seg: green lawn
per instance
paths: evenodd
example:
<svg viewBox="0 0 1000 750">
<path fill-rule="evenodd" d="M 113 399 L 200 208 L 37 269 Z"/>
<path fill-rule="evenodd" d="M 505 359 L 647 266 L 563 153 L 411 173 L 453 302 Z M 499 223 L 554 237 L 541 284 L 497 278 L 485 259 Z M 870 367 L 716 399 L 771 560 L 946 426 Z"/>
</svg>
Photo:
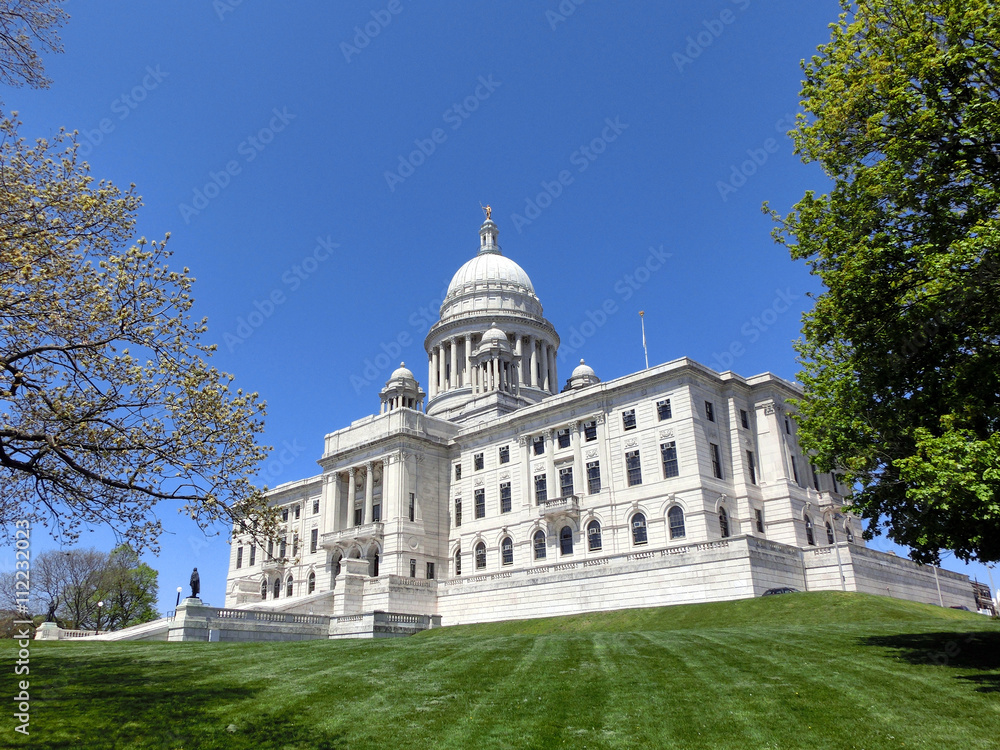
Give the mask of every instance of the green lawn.
<svg viewBox="0 0 1000 750">
<path fill-rule="evenodd" d="M 31 653 L 31 738 L 24 742 L 7 717 L 0 746 L 88 749 L 115 748 L 542 748 L 827 749 L 931 748 L 937 750 L 1000 749 L 1000 625 L 979 615 L 863 595 L 828 592 L 786 595 L 751 600 L 441 629 L 403 640 L 271 644 L 35 643 Z M 9 665 L 13 643 L 2 644 Z"/>
</svg>

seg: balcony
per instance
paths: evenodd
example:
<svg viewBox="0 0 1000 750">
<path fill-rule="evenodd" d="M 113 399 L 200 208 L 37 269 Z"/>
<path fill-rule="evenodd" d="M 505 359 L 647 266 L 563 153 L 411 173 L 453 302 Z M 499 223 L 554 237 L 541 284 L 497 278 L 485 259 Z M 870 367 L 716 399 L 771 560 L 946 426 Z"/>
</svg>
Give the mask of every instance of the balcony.
<svg viewBox="0 0 1000 750">
<path fill-rule="evenodd" d="M 265 558 L 261 565 L 262 569 L 264 573 L 273 573 L 280 572 L 285 568 L 288 563 L 287 558 L 270 557 L 272 558 Z"/>
<path fill-rule="evenodd" d="M 542 518 L 551 519 L 562 517 L 579 517 L 579 497 L 576 495 L 571 495 L 547 500 L 537 506 L 538 516 Z"/>
<path fill-rule="evenodd" d="M 323 534 L 320 539 L 320 545 L 326 549 L 344 548 L 356 543 L 363 544 L 374 540 L 381 541 L 384 534 L 384 523 L 380 522 L 365 524 Z"/>
</svg>

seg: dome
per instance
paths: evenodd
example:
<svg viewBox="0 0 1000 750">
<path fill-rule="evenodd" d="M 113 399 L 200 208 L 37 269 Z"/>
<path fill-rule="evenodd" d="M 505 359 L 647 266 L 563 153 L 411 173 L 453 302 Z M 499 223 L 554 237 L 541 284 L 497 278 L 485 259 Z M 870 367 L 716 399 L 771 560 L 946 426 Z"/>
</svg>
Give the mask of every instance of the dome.
<svg viewBox="0 0 1000 750">
<path fill-rule="evenodd" d="M 507 335 L 493 323 L 490 328 L 483 335 L 479 347 L 479 352 L 496 346 L 502 350 L 507 352 L 511 351 Z"/>
<path fill-rule="evenodd" d="M 393 371 L 388 381 L 391 381 L 399 379 L 404 380 L 415 380 L 415 376 L 409 369 L 405 367 L 405 363 L 401 362 L 400 367 Z"/>
<path fill-rule="evenodd" d="M 582 358 L 579 365 L 572 371 L 571 378 L 590 377 L 596 377 L 596 373 L 590 366 L 586 365 Z"/>
<path fill-rule="evenodd" d="M 599 383 L 600 381 L 593 369 L 589 366 L 587 366 L 582 358 L 579 365 L 573 371 L 563 391 L 582 388 Z"/>
<path fill-rule="evenodd" d="M 483 253 L 466 262 L 456 273 L 450 283 L 446 297 L 450 298 L 465 291 L 483 287 L 519 291 L 535 297 L 535 291 L 528 275 L 516 262 L 497 253 Z"/>
</svg>

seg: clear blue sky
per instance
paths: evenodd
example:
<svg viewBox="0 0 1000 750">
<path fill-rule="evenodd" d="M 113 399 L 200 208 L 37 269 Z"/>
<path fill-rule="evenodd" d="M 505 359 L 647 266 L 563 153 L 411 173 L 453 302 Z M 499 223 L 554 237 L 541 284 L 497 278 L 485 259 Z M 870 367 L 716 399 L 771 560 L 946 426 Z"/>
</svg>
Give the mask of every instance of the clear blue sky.
<svg viewBox="0 0 1000 750">
<path fill-rule="evenodd" d="M 426 381 L 423 337 L 452 273 L 478 249 L 479 203 L 491 203 L 504 252 L 527 271 L 572 360 L 584 357 L 605 381 L 643 367 L 638 311 L 644 309 L 651 365 L 681 356 L 746 375 L 769 371 L 792 380 L 798 370 L 791 344 L 818 283 L 770 239 L 770 221 L 759 210 L 764 199 L 783 212 L 808 189 L 826 188 L 820 169 L 800 164 L 785 133 L 798 107 L 800 62 L 826 40 L 839 9 L 836 0 L 703 0 L 675 3 L 594 0 L 478 3 L 399 0 L 337 3 L 213 1 L 146 3 L 69 3 L 64 54 L 45 56 L 50 90 L 4 90 L 6 106 L 19 111 L 27 138 L 76 129 L 96 177 L 136 186 L 145 199 L 137 234 L 156 239 L 170 231 L 175 264 L 193 270 L 197 314 L 209 316 L 209 339 L 220 344 L 214 363 L 268 401 L 266 441 L 276 447 L 263 478 L 271 485 L 316 474 L 323 435 L 378 409 L 378 390 L 401 359 Z M 163 553 L 148 561 L 160 571 L 161 609 L 171 609 L 194 564 L 201 572 L 204 600 L 222 605 L 228 557 L 226 531 L 209 539 L 164 506 Z M 654 247 L 671 256 L 659 271 L 636 273 Z M 599 325 L 585 325 L 607 299 L 618 310 Z M 946 558 L 945 565 L 986 579 L 986 569 Z M 81 540 L 108 550 L 112 535 L 99 529 Z M 11 548 L 0 548 L 0 568 L 13 567 Z M 52 544 L 37 537 L 36 552 Z M 563 357 L 560 378 L 572 369 Z"/>
</svg>

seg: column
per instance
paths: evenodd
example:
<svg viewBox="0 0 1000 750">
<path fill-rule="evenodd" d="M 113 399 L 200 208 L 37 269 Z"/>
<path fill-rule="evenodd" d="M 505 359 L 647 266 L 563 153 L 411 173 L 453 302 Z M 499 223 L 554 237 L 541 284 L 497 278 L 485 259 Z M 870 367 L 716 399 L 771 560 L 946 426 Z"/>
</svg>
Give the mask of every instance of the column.
<svg viewBox="0 0 1000 750">
<path fill-rule="evenodd" d="M 449 341 L 450 353 L 450 368 L 449 389 L 455 389 L 459 384 L 459 376 L 457 366 L 457 349 L 458 339 L 454 338 Z"/>
<path fill-rule="evenodd" d="M 586 474 L 582 451 L 582 442 L 583 438 L 582 429 L 582 422 L 576 420 L 571 427 L 571 435 L 574 458 L 574 493 L 581 496 L 587 495 L 586 484 Z"/>
<path fill-rule="evenodd" d="M 555 472 L 554 462 L 555 442 L 555 429 L 549 429 L 546 433 L 545 438 L 547 443 L 545 452 L 546 456 L 546 474 L 547 496 L 549 500 L 559 497 L 560 489 L 558 479 Z"/>
<path fill-rule="evenodd" d="M 472 377 L 471 355 L 472 339 L 471 333 L 465 335 L 464 344 L 464 351 L 465 367 L 463 377 L 463 385 L 472 385 L 471 381 Z"/>
<path fill-rule="evenodd" d="M 523 362 L 523 337 L 519 334 L 517 334 L 515 342 L 515 353 L 521 362 Z M 519 367 L 517 382 L 517 386 L 522 386 L 525 384 L 523 367 Z"/>
<path fill-rule="evenodd" d="M 321 492 L 321 503 L 324 515 L 322 533 L 327 533 L 336 530 L 336 505 L 332 495 L 333 491 L 332 485 L 335 474 L 326 474 L 323 478 L 323 482 Z"/>
<path fill-rule="evenodd" d="M 443 342 L 439 345 L 438 368 L 438 372 L 439 392 L 443 392 L 448 391 L 446 379 L 446 356 L 445 343 Z"/>
<path fill-rule="evenodd" d="M 557 357 L 557 351 L 554 345 L 551 348 L 550 362 L 552 373 L 552 377 L 553 391 L 557 393 L 559 392 L 560 388 L 558 376 Z"/>
<path fill-rule="evenodd" d="M 429 398 L 434 398 L 437 394 L 437 385 L 436 381 L 437 369 L 437 348 L 433 347 L 429 355 L 428 389 Z"/>
<path fill-rule="evenodd" d="M 534 337 L 529 335 L 527 338 L 528 342 L 529 358 L 529 376 L 527 380 L 531 387 L 537 387 L 537 366 L 535 342 Z"/>
<path fill-rule="evenodd" d="M 345 528 L 355 526 L 354 517 L 354 509 L 356 497 L 356 477 L 357 467 L 351 466 L 348 471 L 349 477 L 348 493 L 346 500 L 346 519 Z"/>
<path fill-rule="evenodd" d="M 548 391 L 550 390 L 549 372 L 547 345 L 543 340 L 540 347 L 540 350 L 542 378 L 540 385 L 543 390 Z"/>
<path fill-rule="evenodd" d="M 341 508 L 342 503 L 341 490 L 341 478 L 339 472 L 335 472 L 331 477 L 331 487 L 332 525 L 326 530 L 339 531 L 343 526 Z"/>
<path fill-rule="evenodd" d="M 373 472 L 374 462 L 370 461 L 365 464 L 366 471 L 365 486 L 365 502 L 362 523 L 367 524 L 373 522 L 373 493 L 374 483 Z"/>
</svg>

